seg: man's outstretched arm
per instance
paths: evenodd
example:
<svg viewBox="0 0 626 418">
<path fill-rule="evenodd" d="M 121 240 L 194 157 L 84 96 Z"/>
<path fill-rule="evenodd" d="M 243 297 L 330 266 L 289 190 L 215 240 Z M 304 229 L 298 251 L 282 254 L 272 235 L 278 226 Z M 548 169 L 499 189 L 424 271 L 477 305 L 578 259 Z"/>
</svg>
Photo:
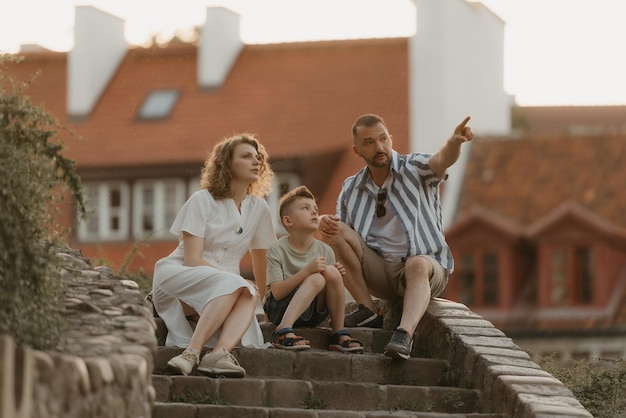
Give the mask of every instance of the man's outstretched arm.
<svg viewBox="0 0 626 418">
<path fill-rule="evenodd" d="M 429 163 L 431 169 L 439 178 L 443 178 L 447 169 L 457 161 L 460 155 L 461 145 L 464 143 L 472 140 L 474 135 L 471 129 L 467 124 L 472 117 L 467 116 L 455 129 L 453 134 L 440 149 L 440 150 L 431 156 Z"/>
</svg>

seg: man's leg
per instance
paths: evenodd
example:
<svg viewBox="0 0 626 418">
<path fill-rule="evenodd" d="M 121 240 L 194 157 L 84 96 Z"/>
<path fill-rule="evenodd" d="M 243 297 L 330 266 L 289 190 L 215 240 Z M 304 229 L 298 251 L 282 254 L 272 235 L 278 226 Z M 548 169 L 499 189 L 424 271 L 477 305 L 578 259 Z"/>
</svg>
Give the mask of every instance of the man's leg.
<svg viewBox="0 0 626 418">
<path fill-rule="evenodd" d="M 399 327 L 405 330 L 409 335 L 413 334 L 419 322 L 425 313 L 431 298 L 430 284 L 429 279 L 434 271 L 431 263 L 427 258 L 416 256 L 408 259 L 405 265 L 405 272 L 406 288 L 403 300 L 403 306 L 402 315 Z"/>
<path fill-rule="evenodd" d="M 385 348 L 385 355 L 396 359 L 405 360 L 410 357 L 413 345 L 413 335 L 417 326 L 427 309 L 432 295 L 438 296 L 447 282 L 447 275 L 444 269 L 433 258 L 426 256 L 414 256 L 407 260 L 404 267 L 405 289 L 403 300 L 403 310 L 400 322 L 390 341 Z"/>
</svg>

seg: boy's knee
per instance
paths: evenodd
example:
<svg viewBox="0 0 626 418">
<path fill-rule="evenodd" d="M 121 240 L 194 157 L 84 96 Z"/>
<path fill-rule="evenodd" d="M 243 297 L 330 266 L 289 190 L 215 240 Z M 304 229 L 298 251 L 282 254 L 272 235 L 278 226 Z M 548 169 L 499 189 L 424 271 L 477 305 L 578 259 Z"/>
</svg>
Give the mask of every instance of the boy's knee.
<svg viewBox="0 0 626 418">
<path fill-rule="evenodd" d="M 333 265 L 328 265 L 323 273 L 323 275 L 327 284 L 342 284 L 343 286 L 343 280 L 341 274 L 337 268 Z"/>
<path fill-rule="evenodd" d="M 326 284 L 326 279 L 322 273 L 315 273 L 310 275 L 303 281 L 303 285 L 305 283 L 317 289 L 321 290 Z"/>
</svg>

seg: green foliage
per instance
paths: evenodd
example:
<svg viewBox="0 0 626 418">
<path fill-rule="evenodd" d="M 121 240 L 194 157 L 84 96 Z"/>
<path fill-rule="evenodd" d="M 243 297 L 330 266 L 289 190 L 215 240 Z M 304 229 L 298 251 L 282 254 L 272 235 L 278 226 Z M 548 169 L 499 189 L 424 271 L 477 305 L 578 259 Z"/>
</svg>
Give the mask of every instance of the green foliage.
<svg viewBox="0 0 626 418">
<path fill-rule="evenodd" d="M 153 234 L 149 234 L 141 240 L 135 241 L 132 247 L 127 254 L 123 263 L 120 268 L 119 274 L 125 276 L 131 280 L 135 281 L 138 284 L 140 292 L 145 296 L 152 290 L 152 277 L 150 276 L 141 268 L 136 272 L 130 272 L 129 267 L 134 258 L 138 255 L 144 257 L 140 250 L 143 247 L 148 245 L 147 242 Z"/>
<path fill-rule="evenodd" d="M 425 412 L 431 412 L 434 406 L 431 400 L 427 399 L 420 399 L 412 401 L 403 402 L 394 407 L 389 410 L 392 412 L 402 411 Z"/>
<path fill-rule="evenodd" d="M 567 367 L 563 367 L 555 361 L 554 357 L 545 357 L 540 362 L 541 367 L 563 383 L 593 416 L 599 418 L 626 418 L 626 360 L 602 359 L 593 362 L 586 360 L 575 361 Z"/>
<path fill-rule="evenodd" d="M 322 400 L 315 399 L 310 393 L 307 393 L 306 397 L 302 400 L 300 404 L 301 408 L 306 409 L 322 409 L 326 406 Z"/>
<path fill-rule="evenodd" d="M 55 218 L 65 190 L 69 190 L 74 197 L 80 213 L 85 215 L 85 207 L 80 180 L 73 161 L 62 156 L 63 147 L 55 138 L 60 125 L 43 108 L 33 106 L 24 93 L 29 83 L 20 82 L 8 74 L 7 70 L 10 65 L 19 65 L 21 58 L 11 55 L 0 55 L 0 212 L 2 219 L 0 226 L 0 328 L 0 334 L 7 333 L 13 336 L 18 344 L 27 344 L 40 349 L 53 348 L 60 338 L 62 291 L 57 268 L 60 261 L 54 256 L 55 243 L 59 241 L 60 229 L 55 226 Z"/>
</svg>

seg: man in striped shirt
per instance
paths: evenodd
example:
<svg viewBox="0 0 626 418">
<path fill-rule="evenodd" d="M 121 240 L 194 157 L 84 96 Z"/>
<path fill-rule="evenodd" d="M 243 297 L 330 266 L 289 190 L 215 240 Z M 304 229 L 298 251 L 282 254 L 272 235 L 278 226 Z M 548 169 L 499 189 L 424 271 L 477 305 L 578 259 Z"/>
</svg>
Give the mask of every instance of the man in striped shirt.
<svg viewBox="0 0 626 418">
<path fill-rule="evenodd" d="M 416 153 L 401 155 L 392 149 L 392 138 L 382 118 L 371 113 L 358 118 L 352 128 L 353 152 L 365 161 L 366 167 L 344 181 L 337 203 L 337 215 L 323 215 L 319 228 L 321 238 L 333 248 L 339 261 L 345 265 L 344 284 L 360 307 L 345 318 L 345 326 L 382 327 L 382 317 L 376 313 L 371 295 L 391 301 L 403 298 L 403 308 L 400 323 L 385 350 L 385 355 L 399 359 L 409 359 L 413 344 L 412 335 L 428 306 L 430 299 L 441 294 L 454 267 L 452 255 L 444 237 L 441 216 L 439 185 L 447 176 L 446 171 L 459 157 L 462 144 L 472 140 L 474 134 L 467 124 L 471 117 L 466 117 L 455 129 L 452 135 L 435 154 Z"/>
</svg>

